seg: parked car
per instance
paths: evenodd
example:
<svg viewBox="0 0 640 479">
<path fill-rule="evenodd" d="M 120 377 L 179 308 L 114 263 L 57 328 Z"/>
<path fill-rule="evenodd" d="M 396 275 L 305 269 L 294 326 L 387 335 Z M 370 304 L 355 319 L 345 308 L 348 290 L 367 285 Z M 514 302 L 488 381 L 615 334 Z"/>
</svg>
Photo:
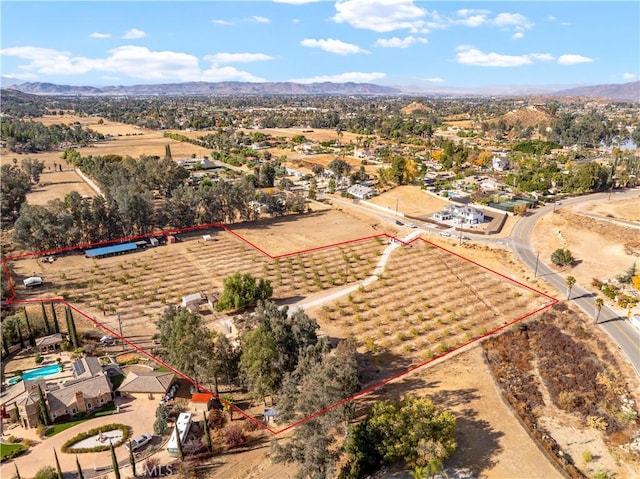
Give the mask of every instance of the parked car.
<svg viewBox="0 0 640 479">
<path fill-rule="evenodd" d="M 448 231 L 443 231 L 438 234 L 442 235 L 440 236 L 451 237 L 451 233 Z"/>
<path fill-rule="evenodd" d="M 28 278 L 23 281 L 25 288 L 30 288 L 39 287 L 44 285 L 44 281 L 41 277 L 35 276 L 33 276 Z"/>
<path fill-rule="evenodd" d="M 125 446 L 128 452 L 130 447 L 132 452 L 144 446 L 151 441 L 152 437 L 150 434 L 145 434 L 138 436 L 131 440 L 129 444 L 128 442 Z"/>
</svg>

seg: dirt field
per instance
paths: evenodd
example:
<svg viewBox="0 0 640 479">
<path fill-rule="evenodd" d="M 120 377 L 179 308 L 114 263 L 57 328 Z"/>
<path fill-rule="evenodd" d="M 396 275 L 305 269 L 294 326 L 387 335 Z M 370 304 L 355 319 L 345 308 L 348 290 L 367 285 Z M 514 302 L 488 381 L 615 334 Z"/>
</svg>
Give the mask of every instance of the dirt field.
<svg viewBox="0 0 640 479">
<path fill-rule="evenodd" d="M 593 213 L 629 221 L 640 221 L 640 205 L 639 207 L 640 198 L 634 198 L 594 203 L 590 203 L 582 207 L 582 210 Z"/>
<path fill-rule="evenodd" d="M 434 196 L 423 191 L 418 187 L 405 185 L 394 188 L 390 191 L 374 197 L 368 200 L 373 203 L 394 210 L 397 208 L 398 212 L 404 213 L 406 215 L 417 217 L 434 213 L 441 210 L 445 205 L 450 204 L 445 199 L 441 199 Z"/>
<path fill-rule="evenodd" d="M 176 141 L 163 136 L 164 132 L 137 128 L 133 126 L 117 122 L 113 122 L 103 119 L 104 123 L 100 124 L 101 117 L 82 117 L 70 115 L 58 116 L 50 115 L 35 119 L 47 126 L 60 123 L 71 124 L 77 121 L 85 128 L 89 128 L 100 133 L 114 136 L 111 140 L 92 144 L 87 147 L 77 148 L 82 156 L 95 155 L 115 154 L 137 158 L 141 155 L 155 155 L 163 157 L 165 153 L 165 146 L 170 144 L 173 158 L 190 157 L 193 153 L 200 157 L 210 155 L 210 150 L 188 143 Z M 62 151 L 57 151 L 22 155 L 6 151 L 2 153 L 3 163 L 10 160 L 14 157 L 18 159 L 29 157 L 44 161 L 46 166 L 53 168 L 53 163 L 65 163 L 61 159 Z"/>
<path fill-rule="evenodd" d="M 545 216 L 535 227 L 532 242 L 533 250 L 538 252 L 549 262 L 550 255 L 556 248 L 569 248 L 578 262 L 575 266 L 565 269 L 565 273 L 573 275 L 581 286 L 589 286 L 594 276 L 602 281 L 624 273 L 640 257 L 640 242 L 638 238 L 638 230 L 630 227 L 623 227 L 607 222 L 575 214 L 563 207 L 554 214 Z"/>
<path fill-rule="evenodd" d="M 67 170 L 60 172 L 44 172 L 41 177 L 39 185 L 35 186 L 27 196 L 27 203 L 31 205 L 44 205 L 54 199 L 63 199 L 70 192 L 75 191 L 82 195 L 95 196 L 96 194 L 80 177 L 74 170 Z"/>
</svg>

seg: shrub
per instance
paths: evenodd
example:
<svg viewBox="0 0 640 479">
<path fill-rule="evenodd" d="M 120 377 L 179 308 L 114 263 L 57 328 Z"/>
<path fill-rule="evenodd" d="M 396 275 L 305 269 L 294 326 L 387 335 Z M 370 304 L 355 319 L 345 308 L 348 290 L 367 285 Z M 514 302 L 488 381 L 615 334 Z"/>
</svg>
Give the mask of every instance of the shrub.
<svg viewBox="0 0 640 479">
<path fill-rule="evenodd" d="M 568 249 L 558 248 L 552 253 L 551 257 L 551 261 L 555 264 L 561 266 L 565 266 L 573 264 L 574 260 L 575 260 L 570 250 Z"/>
<path fill-rule="evenodd" d="M 589 452 L 588 450 L 582 452 L 582 457 L 581 455 L 582 460 L 584 463 L 588 463 L 592 461 L 593 459 L 593 455 L 590 450 Z"/>
<path fill-rule="evenodd" d="M 608 426 L 607 422 L 606 421 L 603 417 L 597 416 L 588 416 L 587 419 L 587 425 L 592 428 L 597 430 L 604 431 Z"/>
<path fill-rule="evenodd" d="M 57 479 L 58 475 L 56 470 L 51 466 L 45 466 L 45 467 L 38 470 L 36 474 L 34 479 Z"/>
<path fill-rule="evenodd" d="M 102 445 L 91 448 L 76 449 L 71 446 L 85 439 L 96 435 L 100 432 L 106 432 L 116 430 L 120 430 L 122 433 L 122 437 L 119 441 L 112 443 L 115 448 L 127 441 L 130 433 L 129 428 L 127 425 L 113 423 L 105 425 L 83 432 L 68 440 L 61 446 L 61 451 L 65 453 L 74 453 L 97 452 L 105 451 L 110 449 L 110 445 Z"/>
<path fill-rule="evenodd" d="M 229 426 L 224 430 L 225 442 L 229 448 L 240 446 L 246 442 L 246 438 L 242 429 L 239 425 L 234 425 Z"/>
<path fill-rule="evenodd" d="M 558 396 L 557 402 L 559 407 L 564 410 L 570 412 L 574 410 L 579 406 L 580 400 L 578 394 L 574 391 L 562 391 Z"/>
<path fill-rule="evenodd" d="M 215 430 L 221 429 L 225 426 L 227 421 L 227 417 L 225 413 L 221 410 L 217 409 L 213 409 L 208 412 L 207 418 L 207 422 L 210 427 Z"/>
<path fill-rule="evenodd" d="M 9 444 L 16 444 L 21 442 L 21 439 L 13 435 L 10 435 L 7 440 Z"/>
<path fill-rule="evenodd" d="M 44 361 L 44 357 L 38 353 L 35 357 L 35 362 L 38 366 L 40 364 Z"/>
</svg>

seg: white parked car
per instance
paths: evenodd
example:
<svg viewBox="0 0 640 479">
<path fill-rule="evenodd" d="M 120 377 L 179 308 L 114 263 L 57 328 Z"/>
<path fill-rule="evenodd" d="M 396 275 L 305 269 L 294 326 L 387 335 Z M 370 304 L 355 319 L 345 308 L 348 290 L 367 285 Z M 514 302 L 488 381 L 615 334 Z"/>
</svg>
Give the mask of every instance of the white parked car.
<svg viewBox="0 0 640 479">
<path fill-rule="evenodd" d="M 452 236 L 450 232 L 448 231 L 443 231 L 439 233 L 441 236 L 450 237 Z"/>
<path fill-rule="evenodd" d="M 131 447 L 131 450 L 134 451 L 142 447 L 151 441 L 152 437 L 150 434 L 144 434 L 139 436 L 138 436 L 133 439 L 129 442 L 125 446 L 128 451 L 130 450 L 129 448 Z"/>
</svg>

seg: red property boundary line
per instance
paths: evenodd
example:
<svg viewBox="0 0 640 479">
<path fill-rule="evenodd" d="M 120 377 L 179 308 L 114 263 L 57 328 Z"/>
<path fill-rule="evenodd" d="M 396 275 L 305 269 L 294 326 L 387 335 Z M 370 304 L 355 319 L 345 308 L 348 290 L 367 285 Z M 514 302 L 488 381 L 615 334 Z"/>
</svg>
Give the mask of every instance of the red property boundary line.
<svg viewBox="0 0 640 479">
<path fill-rule="evenodd" d="M 557 304 L 560 300 L 441 246 L 420 237 L 415 238 L 408 242 L 384 233 L 278 255 L 272 255 L 231 229 L 227 225 L 220 223 L 213 223 L 121 238 L 116 240 L 109 240 L 6 257 L 2 259 L 2 265 L 10 287 L 11 293 L 6 304 L 35 304 L 45 302 L 56 302 L 67 306 L 80 315 L 152 360 L 165 367 L 175 374 L 217 398 L 221 402 L 273 435 L 277 435 L 378 389 L 435 361 L 450 355 L 467 346 L 497 333 L 514 324 L 524 320 Z M 324 250 L 377 238 L 385 238 L 398 243 L 404 247 L 420 241 L 483 269 L 519 286 L 529 290 L 550 300 L 549 303 L 537 309 L 432 358 L 364 389 L 357 393 L 281 429 L 275 430 L 250 415 L 235 405 L 216 395 L 167 363 L 90 316 L 72 304 L 61 298 L 50 298 L 17 300 L 13 283 L 6 262 L 35 257 L 82 250 L 98 246 L 126 242 L 148 238 L 204 230 L 214 228 L 222 229 L 268 258 L 273 260 L 281 258 Z"/>
</svg>

